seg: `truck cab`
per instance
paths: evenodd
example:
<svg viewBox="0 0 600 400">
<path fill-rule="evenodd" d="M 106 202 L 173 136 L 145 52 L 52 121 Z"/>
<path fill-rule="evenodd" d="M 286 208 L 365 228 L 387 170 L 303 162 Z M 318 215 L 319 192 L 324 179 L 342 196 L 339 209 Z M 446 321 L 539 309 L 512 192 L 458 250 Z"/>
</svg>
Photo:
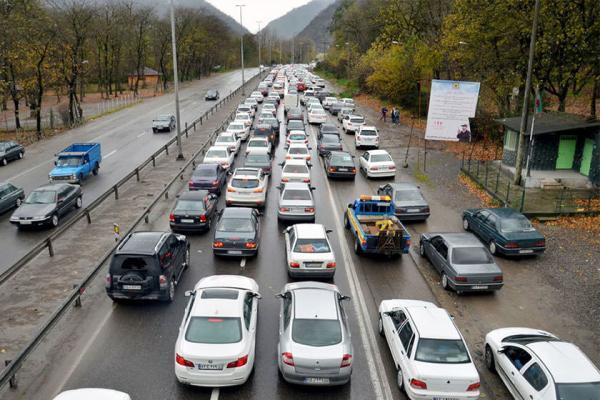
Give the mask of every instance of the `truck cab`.
<svg viewBox="0 0 600 400">
<path fill-rule="evenodd" d="M 101 149 L 99 143 L 77 143 L 71 145 L 56 155 L 55 167 L 49 174 L 49 178 L 50 182 L 57 182 L 80 183 L 90 174 L 97 175 L 98 173 L 101 161 Z"/>
</svg>

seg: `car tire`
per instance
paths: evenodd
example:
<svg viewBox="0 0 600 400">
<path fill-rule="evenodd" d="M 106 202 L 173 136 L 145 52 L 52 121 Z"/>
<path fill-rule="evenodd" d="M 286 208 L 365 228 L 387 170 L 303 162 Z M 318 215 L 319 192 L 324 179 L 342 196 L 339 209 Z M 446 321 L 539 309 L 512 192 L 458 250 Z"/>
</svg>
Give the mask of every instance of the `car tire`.
<svg viewBox="0 0 600 400">
<path fill-rule="evenodd" d="M 51 224 L 53 227 L 57 227 L 59 224 L 59 218 L 57 214 L 54 214 L 51 218 Z"/>
<path fill-rule="evenodd" d="M 349 219 L 347 215 L 347 213 L 345 213 L 344 216 L 344 225 L 345 229 L 350 229 L 350 224 Z"/>
<path fill-rule="evenodd" d="M 450 287 L 448 282 L 448 278 L 446 274 L 444 273 L 442 273 L 441 282 L 442 287 L 446 290 L 450 290 Z"/>
<path fill-rule="evenodd" d="M 170 281 L 170 282 L 168 291 L 165 297 L 164 301 L 170 303 L 174 300 L 175 294 L 175 284 L 173 280 Z"/>
<path fill-rule="evenodd" d="M 157 133 L 158 130 L 153 128 L 153 130 L 152 128 L 153 133 Z"/>
<path fill-rule="evenodd" d="M 470 229 L 468 220 L 465 218 L 463 218 L 463 228 L 465 231 L 469 231 L 469 229 Z"/>
<path fill-rule="evenodd" d="M 99 165 L 97 164 L 95 164 L 94 169 L 93 167 L 92 174 L 95 176 L 97 176 L 99 171 Z"/>
<path fill-rule="evenodd" d="M 358 255 L 362 254 L 362 248 L 358 238 L 356 238 L 354 244 L 354 252 Z"/>
<path fill-rule="evenodd" d="M 23 153 L 22 151 L 18 153 L 18 159 L 22 159 L 24 154 Z"/>
<path fill-rule="evenodd" d="M 379 334 L 383 337 L 385 337 L 385 333 L 383 325 L 383 323 L 381 315 L 380 315 L 378 319 L 378 328 Z"/>
<path fill-rule="evenodd" d="M 485 347 L 484 358 L 485 364 L 488 370 L 493 373 L 496 373 L 496 367 L 493 352 L 490 346 L 486 344 Z"/>
<path fill-rule="evenodd" d="M 76 209 L 80 209 L 82 206 L 82 198 L 80 195 L 76 200 L 75 207 Z"/>
<path fill-rule="evenodd" d="M 405 392 L 404 391 L 403 373 L 401 368 L 398 368 L 397 375 L 397 385 L 401 392 Z"/>
<path fill-rule="evenodd" d="M 421 239 L 419 246 L 419 253 L 421 257 L 425 257 L 426 256 L 423 242 Z"/>
<path fill-rule="evenodd" d="M 187 248 L 185 258 L 183 264 L 184 269 L 186 269 L 190 266 L 191 254 L 190 250 L 191 249 Z"/>
<path fill-rule="evenodd" d="M 21 198 L 17 198 L 15 205 L 16 203 L 16 207 L 20 207 L 22 204 L 23 200 Z"/>
<path fill-rule="evenodd" d="M 497 246 L 494 240 L 491 240 L 488 247 L 490 252 L 492 255 L 496 255 L 497 251 Z"/>
<path fill-rule="evenodd" d="M 8 164 L 8 160 L 5 158 L 3 158 L 1 163 L 2 163 L 3 166 L 6 166 Z"/>
<path fill-rule="evenodd" d="M 206 230 L 209 231 L 211 230 L 212 224 L 212 218 L 214 217 L 209 217 L 207 220 Z"/>
</svg>

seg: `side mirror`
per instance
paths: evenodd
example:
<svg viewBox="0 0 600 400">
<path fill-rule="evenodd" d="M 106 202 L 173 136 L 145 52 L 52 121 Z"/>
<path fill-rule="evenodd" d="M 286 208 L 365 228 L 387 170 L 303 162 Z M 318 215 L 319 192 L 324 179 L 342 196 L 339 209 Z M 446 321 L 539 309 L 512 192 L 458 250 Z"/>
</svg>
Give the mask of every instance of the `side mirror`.
<svg viewBox="0 0 600 400">
<path fill-rule="evenodd" d="M 194 295 L 195 293 L 195 291 L 189 290 L 185 292 L 185 297 L 190 297 Z"/>
<path fill-rule="evenodd" d="M 312 191 L 316 190 L 316 188 L 312 186 L 311 186 L 308 188 Z"/>
<path fill-rule="evenodd" d="M 258 299 L 261 299 L 262 298 L 261 294 L 257 292 L 253 292 L 252 295 L 254 297 Z"/>
<path fill-rule="evenodd" d="M 327 229 L 326 232 L 328 234 L 334 231 L 330 229 Z"/>
<path fill-rule="evenodd" d="M 500 354 L 504 354 L 506 352 L 506 348 L 505 347 L 501 347 L 496 351 Z"/>
<path fill-rule="evenodd" d="M 351 297 L 349 296 L 344 295 L 340 295 L 339 298 L 339 300 L 345 301 L 347 300 L 351 300 Z"/>
<path fill-rule="evenodd" d="M 282 185 L 284 184 L 281 184 L 275 187 L 279 190 L 282 190 L 284 186 Z"/>
<path fill-rule="evenodd" d="M 352 209 L 354 209 L 354 204 L 352 203 L 348 203 L 347 208 Z"/>
<path fill-rule="evenodd" d="M 54 163 L 55 167 L 57 165 L 57 161 L 55 159 Z"/>
<path fill-rule="evenodd" d="M 307 165 L 310 169 L 312 167 L 312 163 L 311 162 L 307 162 Z"/>
</svg>

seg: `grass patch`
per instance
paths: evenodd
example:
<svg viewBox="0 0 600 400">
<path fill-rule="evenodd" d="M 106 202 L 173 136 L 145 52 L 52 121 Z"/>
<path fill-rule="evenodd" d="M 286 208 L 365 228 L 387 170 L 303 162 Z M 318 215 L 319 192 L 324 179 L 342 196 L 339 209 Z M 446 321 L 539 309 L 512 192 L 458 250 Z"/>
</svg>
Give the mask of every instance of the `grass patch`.
<svg viewBox="0 0 600 400">
<path fill-rule="evenodd" d="M 431 181 L 428 175 L 419 169 L 415 169 L 417 170 L 414 170 L 414 176 L 416 180 L 420 183 L 424 184 L 431 185 Z"/>
<path fill-rule="evenodd" d="M 333 73 L 323 70 L 316 70 L 316 72 L 323 78 L 328 80 L 332 82 L 337 86 L 341 87 L 342 91 L 336 95 L 339 97 L 346 98 L 352 98 L 361 92 L 360 91 L 357 80 L 353 79 L 341 78 L 336 77 Z"/>
</svg>

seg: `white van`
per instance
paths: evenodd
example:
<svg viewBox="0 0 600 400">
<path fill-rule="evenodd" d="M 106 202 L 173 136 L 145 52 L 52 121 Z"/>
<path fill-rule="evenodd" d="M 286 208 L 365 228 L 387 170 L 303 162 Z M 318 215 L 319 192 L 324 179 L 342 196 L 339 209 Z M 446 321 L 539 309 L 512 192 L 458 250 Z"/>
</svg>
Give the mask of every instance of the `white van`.
<svg viewBox="0 0 600 400">
<path fill-rule="evenodd" d="M 298 94 L 294 94 L 286 93 L 284 97 L 284 109 L 286 113 L 290 108 L 299 107 L 299 104 L 300 106 Z"/>
</svg>

